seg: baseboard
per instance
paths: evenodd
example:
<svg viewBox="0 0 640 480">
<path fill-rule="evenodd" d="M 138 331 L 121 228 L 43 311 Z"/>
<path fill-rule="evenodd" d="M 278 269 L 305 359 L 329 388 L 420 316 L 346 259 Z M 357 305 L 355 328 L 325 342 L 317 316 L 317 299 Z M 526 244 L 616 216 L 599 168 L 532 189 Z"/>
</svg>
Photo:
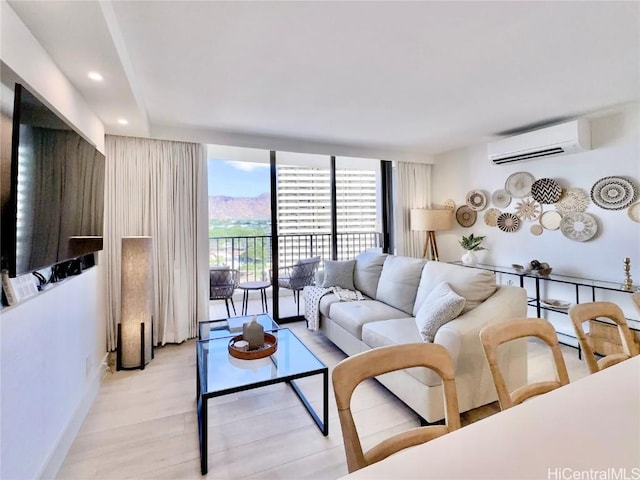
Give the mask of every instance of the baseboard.
<svg viewBox="0 0 640 480">
<path fill-rule="evenodd" d="M 108 356 L 108 351 L 98 366 L 92 373 L 84 393 L 73 414 L 66 428 L 61 434 L 56 442 L 55 446 L 44 462 L 42 469 L 36 477 L 42 479 L 54 479 L 63 463 L 75 438 L 81 427 L 86 416 L 94 402 L 105 374 L 107 366 Z"/>
</svg>

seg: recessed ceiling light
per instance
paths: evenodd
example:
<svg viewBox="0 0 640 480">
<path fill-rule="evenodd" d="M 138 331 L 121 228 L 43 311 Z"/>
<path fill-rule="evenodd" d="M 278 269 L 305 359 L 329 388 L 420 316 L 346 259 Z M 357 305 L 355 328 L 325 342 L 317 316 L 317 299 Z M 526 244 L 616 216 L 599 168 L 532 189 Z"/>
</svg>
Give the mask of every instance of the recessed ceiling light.
<svg viewBox="0 0 640 480">
<path fill-rule="evenodd" d="M 128 125 L 129 121 L 123 118 L 121 118 L 116 121 L 121 125 Z"/>
<path fill-rule="evenodd" d="M 88 73 L 88 77 L 93 80 L 96 81 L 102 81 L 103 79 L 102 75 L 100 73 L 93 71 L 92 71 Z"/>
</svg>

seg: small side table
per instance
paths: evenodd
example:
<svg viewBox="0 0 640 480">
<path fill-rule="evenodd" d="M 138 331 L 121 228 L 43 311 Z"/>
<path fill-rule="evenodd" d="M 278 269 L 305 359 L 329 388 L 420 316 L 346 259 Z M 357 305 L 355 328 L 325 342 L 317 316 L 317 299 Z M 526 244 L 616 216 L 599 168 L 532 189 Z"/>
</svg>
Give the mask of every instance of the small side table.
<svg viewBox="0 0 640 480">
<path fill-rule="evenodd" d="M 243 289 L 242 315 L 247 315 L 248 303 L 249 291 L 254 290 L 259 290 L 261 299 L 261 303 L 263 308 L 263 313 L 268 313 L 268 305 L 267 300 L 266 289 L 270 286 L 270 282 L 262 281 L 251 281 L 247 282 L 239 283 L 238 288 Z"/>
</svg>

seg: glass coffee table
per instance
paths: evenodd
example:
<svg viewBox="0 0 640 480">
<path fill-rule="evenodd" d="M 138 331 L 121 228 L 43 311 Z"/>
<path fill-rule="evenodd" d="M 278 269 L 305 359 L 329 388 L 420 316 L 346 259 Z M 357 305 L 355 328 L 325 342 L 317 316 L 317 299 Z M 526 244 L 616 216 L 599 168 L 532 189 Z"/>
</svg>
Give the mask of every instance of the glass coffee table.
<svg viewBox="0 0 640 480">
<path fill-rule="evenodd" d="M 289 329 L 283 328 L 269 332 L 277 337 L 278 342 L 277 351 L 272 355 L 258 360 L 241 360 L 231 356 L 228 352 L 229 336 L 217 338 L 210 338 L 197 341 L 197 410 L 201 466 L 201 474 L 206 474 L 208 470 L 208 441 L 207 437 L 208 419 L 207 400 L 211 398 L 285 382 L 290 385 L 322 433 L 328 436 L 328 369 Z M 323 416 L 322 421 L 295 382 L 296 379 L 321 374 L 323 383 Z"/>
<path fill-rule="evenodd" d="M 242 324 L 252 320 L 253 315 L 248 316 L 234 317 L 224 320 L 213 320 L 201 321 L 198 325 L 199 332 L 198 339 L 202 340 L 234 336 L 242 334 Z M 279 328 L 278 324 L 267 314 L 257 314 L 257 320 L 263 327 L 265 332 L 271 331 Z"/>
</svg>

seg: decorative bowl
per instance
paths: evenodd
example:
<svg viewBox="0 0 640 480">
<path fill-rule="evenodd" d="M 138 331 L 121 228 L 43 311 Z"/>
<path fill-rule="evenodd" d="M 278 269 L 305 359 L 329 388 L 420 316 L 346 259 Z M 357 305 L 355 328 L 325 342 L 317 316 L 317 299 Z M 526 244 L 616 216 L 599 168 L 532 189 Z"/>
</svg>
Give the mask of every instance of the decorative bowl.
<svg viewBox="0 0 640 480">
<path fill-rule="evenodd" d="M 277 337 L 269 333 L 264 333 L 264 343 L 262 346 L 249 350 L 242 349 L 235 347 L 235 343 L 243 340 L 243 336 L 241 334 L 230 339 L 228 346 L 228 350 L 230 355 L 236 358 L 244 360 L 252 360 L 266 357 L 272 355 L 277 350 Z"/>
</svg>

